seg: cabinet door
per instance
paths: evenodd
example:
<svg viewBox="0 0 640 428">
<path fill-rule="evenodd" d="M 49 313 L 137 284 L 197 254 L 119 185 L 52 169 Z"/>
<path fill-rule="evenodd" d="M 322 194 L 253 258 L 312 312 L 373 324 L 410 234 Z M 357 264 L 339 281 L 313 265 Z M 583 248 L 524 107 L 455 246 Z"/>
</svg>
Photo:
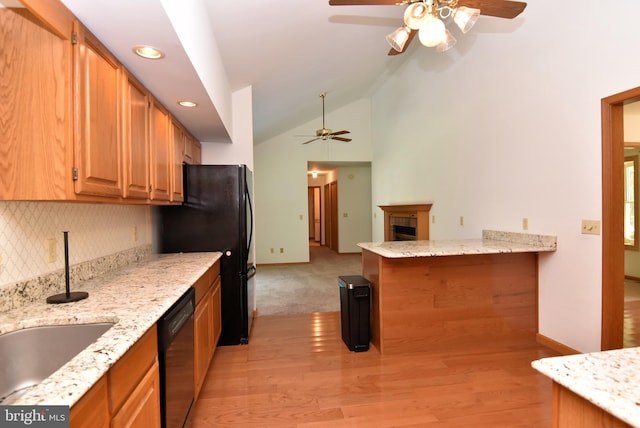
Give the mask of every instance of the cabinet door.
<svg viewBox="0 0 640 428">
<path fill-rule="evenodd" d="M 149 120 L 149 96 L 147 90 L 135 79 L 125 72 L 123 91 L 123 166 L 124 198 L 149 199 Z"/>
<path fill-rule="evenodd" d="M 150 196 L 152 200 L 161 201 L 169 201 L 171 194 L 171 159 L 172 159 L 170 135 L 170 116 L 159 103 L 152 99 L 150 105 L 149 118 L 150 116 L 150 131 L 151 189 Z"/>
<path fill-rule="evenodd" d="M 58 4 L 47 4 L 48 10 L 36 16 L 28 8 L 0 8 L 0 61 L 1 65 L 0 80 L 0 200 L 59 200 L 67 197 L 67 190 L 73 195 L 73 184 L 71 174 L 71 163 L 67 162 L 65 154 L 71 143 L 72 89 L 72 52 L 71 37 L 74 17 Z M 50 14 L 60 17 L 63 34 L 51 32 L 37 17 Z"/>
<path fill-rule="evenodd" d="M 110 418 L 107 394 L 107 381 L 105 375 L 79 400 L 74 404 L 70 411 L 70 428 L 109 428 L 110 424 Z"/>
<path fill-rule="evenodd" d="M 211 304 L 211 290 L 209 290 L 197 306 L 194 315 L 194 335 L 195 339 L 194 356 L 194 376 L 195 396 L 198 396 L 208 369 L 212 352 L 212 343 L 211 314 L 212 309 Z"/>
<path fill-rule="evenodd" d="M 194 139 L 192 142 L 192 163 L 197 165 L 202 163 L 202 152 L 201 143 L 198 141 Z"/>
<path fill-rule="evenodd" d="M 76 22 L 77 43 L 74 50 L 75 76 L 75 169 L 74 173 L 77 177 L 75 184 L 76 193 L 81 194 L 118 197 L 123 194 L 122 187 L 120 98 L 121 92 L 121 77 L 120 64 L 94 36 L 80 24 Z"/>
<path fill-rule="evenodd" d="M 112 419 L 112 428 L 159 428 L 161 424 L 159 366 L 156 360 L 125 402 L 119 411 Z"/>
<path fill-rule="evenodd" d="M 186 135 L 182 127 L 176 122 L 172 121 L 172 138 L 173 154 L 171 164 L 171 202 L 182 202 L 184 198 L 183 197 L 183 160 L 185 156 L 185 147 Z"/>
<path fill-rule="evenodd" d="M 221 315 L 221 297 L 220 276 L 217 276 L 214 283 L 213 287 L 212 298 L 212 319 L 213 341 L 212 345 L 214 351 L 220 337 L 222 328 Z"/>
</svg>

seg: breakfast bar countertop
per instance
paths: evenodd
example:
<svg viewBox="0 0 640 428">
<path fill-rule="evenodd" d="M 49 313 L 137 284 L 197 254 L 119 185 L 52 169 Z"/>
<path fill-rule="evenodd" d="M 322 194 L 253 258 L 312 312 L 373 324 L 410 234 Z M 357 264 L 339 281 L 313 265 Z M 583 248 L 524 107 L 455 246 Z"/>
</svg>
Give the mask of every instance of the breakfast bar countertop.
<svg viewBox="0 0 640 428">
<path fill-rule="evenodd" d="M 633 426 L 640 426 L 640 347 L 547 358 L 531 362 L 534 368 L 557 383 L 619 419 Z"/>
<path fill-rule="evenodd" d="M 72 405 L 88 391 L 157 321 L 222 255 L 218 252 L 203 253 L 188 253 L 155 255 L 117 270 L 81 283 L 71 285 L 71 291 L 87 291 L 89 295 L 88 299 L 66 304 L 47 304 L 42 300 L 0 314 L 0 334 L 31 327 L 54 325 L 83 324 L 108 322 L 115 324 L 108 331 L 44 381 L 22 392 L 14 400 L 12 396 L 1 404 L 26 405 Z"/>
<path fill-rule="evenodd" d="M 391 241 L 371 243 L 359 243 L 358 246 L 386 258 L 403 258 L 448 256 L 482 254 L 518 253 L 527 252 L 552 252 L 557 250 L 557 240 L 555 236 L 484 230 L 482 239 L 435 240 L 413 241 Z"/>
</svg>

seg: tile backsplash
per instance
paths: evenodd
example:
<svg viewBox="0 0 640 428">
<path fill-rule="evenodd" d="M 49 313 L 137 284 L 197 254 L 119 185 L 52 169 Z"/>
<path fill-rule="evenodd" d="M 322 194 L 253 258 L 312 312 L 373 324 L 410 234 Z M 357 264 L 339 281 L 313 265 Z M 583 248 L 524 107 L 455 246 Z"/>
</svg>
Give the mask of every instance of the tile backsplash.
<svg viewBox="0 0 640 428">
<path fill-rule="evenodd" d="M 0 201 L 0 286 L 20 282 L 59 270 L 64 268 L 64 254 L 63 231 L 69 231 L 69 260 L 72 265 L 135 248 L 152 244 L 151 219 L 151 210 L 149 206 L 62 203 L 54 202 L 28 202 Z M 50 246 L 53 250 L 53 258 L 50 257 Z"/>
</svg>

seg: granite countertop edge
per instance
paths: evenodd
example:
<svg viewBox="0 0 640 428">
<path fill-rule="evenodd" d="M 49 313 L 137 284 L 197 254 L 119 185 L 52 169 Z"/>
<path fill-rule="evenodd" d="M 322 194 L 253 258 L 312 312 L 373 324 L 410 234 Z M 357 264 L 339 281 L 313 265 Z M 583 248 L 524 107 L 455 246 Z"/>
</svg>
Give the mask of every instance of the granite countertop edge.
<svg viewBox="0 0 640 428">
<path fill-rule="evenodd" d="M 553 252 L 557 250 L 557 237 L 549 235 L 529 234 L 514 232 L 507 232 L 487 230 L 483 230 L 483 239 L 426 240 L 422 241 L 394 241 L 363 243 L 356 244 L 361 248 L 387 258 L 433 257 L 484 254 L 518 253 L 531 252 Z"/>
<path fill-rule="evenodd" d="M 634 426 L 640 426 L 640 347 L 615 350 L 546 358 L 531 362 L 532 367 L 552 380 L 624 422 Z"/>
<path fill-rule="evenodd" d="M 89 295 L 88 299 L 66 304 L 46 304 L 43 300 L 0 314 L 0 335 L 30 327 L 108 322 L 115 324 L 108 331 L 41 383 L 26 390 L 15 399 L 9 398 L 2 405 L 74 405 L 159 319 L 222 255 L 218 252 L 184 253 L 155 255 L 99 277 L 71 286 L 71 291 L 87 291 Z"/>
</svg>

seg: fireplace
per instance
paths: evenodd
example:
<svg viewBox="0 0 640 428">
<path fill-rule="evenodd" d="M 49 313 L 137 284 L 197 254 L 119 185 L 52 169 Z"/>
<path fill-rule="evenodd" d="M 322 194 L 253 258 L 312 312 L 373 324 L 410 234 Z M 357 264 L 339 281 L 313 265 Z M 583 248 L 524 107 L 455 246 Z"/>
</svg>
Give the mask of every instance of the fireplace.
<svg viewBox="0 0 640 428">
<path fill-rule="evenodd" d="M 392 235 L 390 240 L 395 241 L 405 241 L 416 240 L 417 220 L 416 218 L 398 217 L 392 216 L 390 220 L 391 222 L 391 229 Z"/>
<path fill-rule="evenodd" d="M 396 241 L 425 240 L 429 240 L 429 212 L 432 204 L 417 204 L 415 205 L 392 205 L 380 206 L 385 215 L 384 221 L 385 225 L 384 236 L 384 241 Z"/>
</svg>

